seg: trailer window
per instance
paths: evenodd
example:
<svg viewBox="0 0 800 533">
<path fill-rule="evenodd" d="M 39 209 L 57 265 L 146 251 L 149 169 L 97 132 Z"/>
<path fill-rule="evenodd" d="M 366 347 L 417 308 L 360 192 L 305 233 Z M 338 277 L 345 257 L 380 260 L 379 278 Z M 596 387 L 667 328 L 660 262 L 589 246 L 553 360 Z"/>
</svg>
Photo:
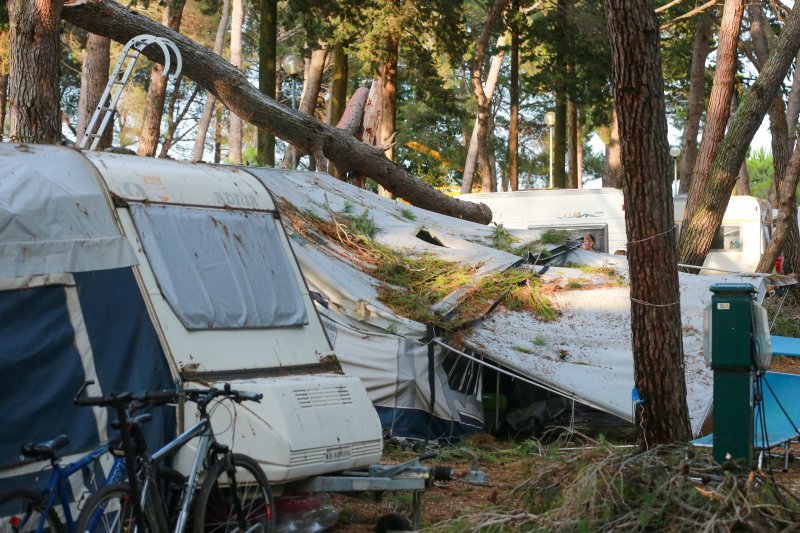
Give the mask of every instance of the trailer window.
<svg viewBox="0 0 800 533">
<path fill-rule="evenodd" d="M 270 328 L 308 324 L 305 307 L 299 285 L 272 213 L 131 203 L 130 210 L 138 235 L 162 293 L 181 322 L 188 330 Z"/>
<path fill-rule="evenodd" d="M 741 226 L 722 225 L 712 241 L 711 250 L 724 251 L 742 251 Z"/>
</svg>

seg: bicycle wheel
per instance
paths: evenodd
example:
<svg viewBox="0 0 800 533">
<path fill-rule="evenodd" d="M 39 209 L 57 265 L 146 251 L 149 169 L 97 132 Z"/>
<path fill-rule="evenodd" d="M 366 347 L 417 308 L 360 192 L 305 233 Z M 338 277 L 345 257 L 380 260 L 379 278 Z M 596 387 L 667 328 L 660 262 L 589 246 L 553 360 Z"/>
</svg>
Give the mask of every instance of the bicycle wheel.
<svg viewBox="0 0 800 533">
<path fill-rule="evenodd" d="M 259 531 L 267 533 L 274 531 L 273 498 L 266 476 L 256 461 L 247 456 L 239 454 L 231 454 L 235 472 L 231 475 L 228 471 L 226 459 L 215 463 L 208 471 L 201 489 L 196 498 L 194 518 L 195 532 Z M 232 490 L 234 482 L 237 490 Z"/>
<path fill-rule="evenodd" d="M 45 497 L 38 493 L 26 490 L 19 490 L 10 492 L 0 497 L 0 533 L 17 533 L 41 531 L 45 533 L 62 533 L 63 526 L 54 508 L 45 509 L 47 504 Z"/>
<path fill-rule="evenodd" d="M 133 501 L 128 484 L 115 484 L 107 486 L 96 493 L 87 501 L 78 518 L 76 528 L 76 533 L 95 533 L 130 532 L 137 531 Z M 146 532 L 156 531 L 155 521 L 147 509 L 143 509 Z"/>
</svg>

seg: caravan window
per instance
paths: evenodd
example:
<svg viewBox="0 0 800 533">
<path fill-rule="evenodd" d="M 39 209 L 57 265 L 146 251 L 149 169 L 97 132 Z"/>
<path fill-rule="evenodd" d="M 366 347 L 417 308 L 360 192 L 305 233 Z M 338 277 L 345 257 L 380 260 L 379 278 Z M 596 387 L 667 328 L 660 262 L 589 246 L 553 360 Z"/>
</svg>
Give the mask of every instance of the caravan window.
<svg viewBox="0 0 800 533">
<path fill-rule="evenodd" d="M 267 328 L 308 324 L 300 287 L 272 213 L 131 203 L 130 209 L 138 235 L 162 293 L 184 326 L 190 330 L 216 329 Z"/>
<path fill-rule="evenodd" d="M 548 225 L 529 225 L 528 229 L 542 230 L 542 232 L 549 230 L 567 231 L 570 240 L 582 239 L 587 234 L 593 235 L 594 249 L 599 252 L 608 253 L 608 237 L 607 239 L 608 228 L 607 224 L 598 224 L 596 225 L 560 225 L 556 226 Z"/>
<path fill-rule="evenodd" d="M 722 225 L 712 241 L 711 250 L 726 251 L 742 251 L 741 226 Z"/>
</svg>

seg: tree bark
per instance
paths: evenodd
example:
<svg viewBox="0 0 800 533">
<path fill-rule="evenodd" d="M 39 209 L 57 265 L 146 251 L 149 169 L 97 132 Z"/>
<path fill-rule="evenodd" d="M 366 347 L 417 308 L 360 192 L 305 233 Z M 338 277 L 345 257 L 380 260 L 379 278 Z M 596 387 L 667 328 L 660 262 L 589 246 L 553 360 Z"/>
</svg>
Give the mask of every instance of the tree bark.
<svg viewBox="0 0 800 533">
<path fill-rule="evenodd" d="M 697 208 L 699 198 L 709 178 L 712 166 L 724 135 L 730 114 L 730 106 L 736 82 L 737 51 L 739 30 L 744 8 L 742 0 L 726 0 L 720 25 L 718 44 L 716 55 L 716 68 L 699 151 L 690 185 L 685 215 L 685 221 L 691 220 Z"/>
<path fill-rule="evenodd" d="M 776 189 L 780 190 L 779 184 L 785 173 L 791 153 L 789 148 L 788 129 L 786 118 L 786 110 L 782 96 L 779 92 L 774 98 L 768 112 L 770 119 L 771 145 L 773 156 L 773 165 Z M 747 4 L 750 18 L 750 33 L 758 69 L 759 71 L 769 56 L 769 39 L 770 30 L 763 12 L 764 6 L 762 2 L 754 1 Z"/>
<path fill-rule="evenodd" d="M 519 114 L 519 44 L 520 40 L 518 19 L 519 15 L 519 0 L 512 0 L 511 48 L 511 68 L 509 84 L 510 102 L 509 145 L 509 159 L 507 179 L 510 190 L 515 191 L 519 189 L 518 182 L 518 162 Z"/>
<path fill-rule="evenodd" d="M 0 74 L 0 143 L 3 140 L 5 131 L 5 124 L 6 112 L 8 89 L 8 74 L 2 73 L 4 74 Z"/>
<path fill-rule="evenodd" d="M 307 66 L 305 76 L 304 86 L 298 111 L 310 116 L 315 116 L 316 107 L 322 84 L 324 69 L 329 49 L 326 46 L 312 52 L 310 61 Z M 304 152 L 292 146 L 287 148 L 281 166 L 283 168 L 296 168 Z M 327 169 L 327 163 L 321 153 L 310 153 L 310 170 Z"/>
<path fill-rule="evenodd" d="M 618 116 L 615 105 L 612 115 L 612 122 L 610 130 L 610 139 L 607 147 L 606 162 L 606 166 L 603 179 L 603 186 L 621 189 L 623 184 L 622 177 L 622 158 L 619 134 Z"/>
<path fill-rule="evenodd" d="M 163 67 L 159 64 L 154 64 L 150 72 L 150 82 L 137 153 L 138 155 L 151 157 L 155 156 L 160 136 L 160 129 L 165 106 L 168 77 L 163 74 Z M 168 0 L 166 6 L 163 17 L 163 24 L 175 31 L 179 30 L 186 0 Z"/>
<path fill-rule="evenodd" d="M 568 155 L 569 155 L 568 163 L 569 173 L 569 180 L 568 187 L 574 189 L 579 188 L 578 183 L 578 125 L 577 106 L 572 99 L 568 99 L 567 106 Z"/>
<path fill-rule="evenodd" d="M 629 263 L 635 388 L 643 402 L 635 405 L 637 422 L 641 429 L 639 439 L 641 449 L 663 443 L 685 442 L 691 437 L 686 394 L 680 314 L 680 296 L 673 226 L 673 209 L 670 182 L 670 161 L 661 64 L 658 20 L 649 0 L 603 0 L 608 21 L 612 55 L 613 89 L 618 116 L 622 151 L 626 229 L 628 238 L 627 255 Z"/>
<path fill-rule="evenodd" d="M 205 141 L 207 133 L 214 111 L 217 98 L 211 91 L 207 91 L 206 100 L 203 112 L 197 127 L 198 132 L 196 137 L 191 162 L 197 162 L 201 161 L 205 150 Z M 230 0 L 223 0 L 221 11 L 220 20 L 217 28 L 213 53 L 217 56 L 221 56 L 229 16 L 230 6 Z"/>
<path fill-rule="evenodd" d="M 382 106 L 380 128 L 380 145 L 387 148 L 384 154 L 390 161 L 394 161 L 394 155 L 393 140 L 396 134 L 397 104 L 397 78 L 399 55 L 399 35 L 390 32 L 386 37 L 387 49 L 387 56 L 379 71 L 382 92 L 381 101 Z M 380 186 L 377 190 L 381 196 L 392 198 L 392 192 Z"/>
<path fill-rule="evenodd" d="M 682 229 L 679 250 L 679 262 L 687 264 L 701 266 L 721 222 L 740 168 L 745 159 L 749 145 L 760 125 L 767 110 L 778 91 L 794 57 L 800 47 L 800 9 L 792 9 L 768 59 L 750 88 L 744 95 L 719 149 L 706 184 L 701 184 L 696 198 L 689 197 L 690 202 L 695 201 L 694 216 L 685 223 Z M 694 190 L 697 183 L 692 183 Z"/>
<path fill-rule="evenodd" d="M 706 61 L 709 54 L 712 35 L 711 20 L 705 13 L 700 13 L 697 17 L 695 38 L 693 46 L 689 93 L 687 105 L 687 114 L 684 124 L 681 145 L 681 158 L 679 164 L 680 193 L 688 192 L 698 152 L 697 137 L 704 106 Z"/>
<path fill-rule="evenodd" d="M 233 67 L 241 70 L 242 64 L 242 35 L 244 16 L 243 0 L 232 0 L 231 17 L 231 28 L 230 61 Z M 228 140 L 229 152 L 229 159 L 232 164 L 237 165 L 242 165 L 242 131 L 243 127 L 242 118 L 231 112 L 229 118 L 229 136 Z"/>
<path fill-rule="evenodd" d="M 794 75 L 790 92 L 787 101 L 787 124 L 790 144 L 788 148 L 791 153 L 794 149 L 794 146 L 797 138 L 798 118 L 800 115 L 800 75 Z M 800 52 L 798 52 L 795 61 L 795 70 L 800 66 Z"/>
<path fill-rule="evenodd" d="M 552 161 L 553 169 L 553 178 L 554 188 L 566 188 L 568 184 L 566 170 L 565 168 L 566 164 L 567 124 L 566 116 L 567 114 L 566 93 L 563 91 L 556 90 L 555 123 L 553 130 L 554 136 Z"/>
<path fill-rule="evenodd" d="M 770 239 L 764 252 L 756 268 L 757 272 L 768 273 L 772 271 L 776 261 L 791 237 L 791 228 L 797 229 L 797 205 L 795 199 L 795 194 L 800 174 L 800 143 L 795 148 L 786 169 L 786 173 L 778 187 L 779 209 L 775 232 Z M 792 257 L 793 261 L 792 267 L 798 267 L 797 258 Z"/>
<path fill-rule="evenodd" d="M 10 119 L 10 137 L 13 142 L 28 143 L 58 143 L 61 139 L 60 78 L 59 68 L 60 50 L 60 20 L 63 3 L 44 0 L 9 0 L 7 4 L 9 18 L 10 62 L 9 83 Z"/>
<path fill-rule="evenodd" d="M 482 81 L 483 73 L 483 66 L 490 37 L 495 26 L 510 0 L 494 0 L 477 43 L 472 64 L 471 80 L 473 92 L 476 98 L 478 114 L 473 134 L 474 142 L 474 149 L 472 139 L 468 147 L 462 180 L 461 193 L 466 194 L 471 192 L 476 167 L 482 144 L 485 149 L 485 134 L 490 108 L 491 99 L 484 89 Z"/>
<path fill-rule="evenodd" d="M 736 195 L 745 196 L 750 196 L 751 194 L 749 174 L 747 169 L 746 160 L 741 166 L 737 177 L 735 193 Z"/>
<path fill-rule="evenodd" d="M 184 73 L 218 97 L 223 104 L 253 125 L 263 128 L 290 143 L 301 147 L 309 152 L 318 149 L 342 171 L 350 170 L 370 177 L 400 197 L 421 208 L 452 216 L 486 224 L 492 220 L 491 211 L 486 205 L 462 201 L 449 197 L 413 176 L 387 159 L 380 148 L 370 147 L 350 136 L 313 118 L 293 111 L 264 95 L 249 83 L 243 73 L 234 68 L 227 62 L 186 37 L 110 0 L 73 7 L 64 11 L 64 19 L 86 30 L 108 36 L 117 42 L 125 42 L 135 35 L 146 33 L 171 39 L 181 51 L 184 62 Z M 158 47 L 148 47 L 143 52 L 154 61 L 164 62 Z"/>
<path fill-rule="evenodd" d="M 370 91 L 364 87 L 357 88 L 341 115 L 340 119 L 336 125 L 336 128 L 357 137 L 361 128 L 368 97 Z M 339 180 L 347 181 L 347 176 L 336 171 L 336 166 L 331 163 L 329 165 L 329 172 Z M 354 179 L 349 181 L 360 188 L 364 186 L 360 179 Z"/>
<path fill-rule="evenodd" d="M 81 87 L 78 108 L 76 135 L 76 142 L 80 142 L 95 110 L 99 104 L 109 78 L 110 60 L 110 39 L 90 33 L 87 39 L 86 51 L 81 71 Z M 113 119 L 107 126 L 96 148 L 98 150 L 103 150 L 111 146 L 113 137 Z"/>
<path fill-rule="evenodd" d="M 328 114 L 328 124 L 333 125 L 338 125 L 346 110 L 350 105 L 347 101 L 347 89 L 349 72 L 348 63 L 348 58 L 343 44 L 339 43 L 334 46 L 333 50 L 332 69 L 333 69 Z M 329 174 L 336 176 L 335 165 L 329 162 L 328 169 Z M 360 87 L 356 92 L 363 90 Z M 361 112 L 363 116 L 363 104 Z M 366 101 L 366 97 L 364 97 L 364 104 Z"/>
<path fill-rule="evenodd" d="M 278 30 L 277 9 L 278 0 L 261 0 L 259 44 L 259 90 L 272 99 L 276 94 L 277 48 L 277 34 Z M 275 167 L 275 136 L 260 128 L 257 133 L 257 142 L 258 164 Z"/>
</svg>

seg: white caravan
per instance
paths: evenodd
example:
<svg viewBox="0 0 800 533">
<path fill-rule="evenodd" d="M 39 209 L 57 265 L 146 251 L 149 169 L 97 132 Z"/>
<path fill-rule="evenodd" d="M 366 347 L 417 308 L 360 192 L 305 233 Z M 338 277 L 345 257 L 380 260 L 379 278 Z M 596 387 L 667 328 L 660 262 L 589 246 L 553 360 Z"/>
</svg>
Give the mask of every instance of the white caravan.
<svg viewBox="0 0 800 533">
<path fill-rule="evenodd" d="M 598 189 L 545 189 L 460 195 L 458 199 L 484 203 L 491 208 L 493 215 L 493 222 L 502 226 L 514 235 L 524 239 L 533 239 L 548 229 L 567 229 L 572 237 L 579 238 L 588 233 L 594 235 L 595 247 L 598 251 L 612 254 L 618 251 L 626 251 L 626 232 L 624 214 L 624 201 L 622 191 L 612 188 Z"/>
<path fill-rule="evenodd" d="M 725 211 L 722 222 L 704 262 L 701 274 L 719 274 L 727 272 L 754 272 L 771 235 L 771 222 L 772 210 L 769 202 L 752 196 L 732 196 Z M 684 193 L 673 198 L 674 204 L 675 222 L 679 232 L 684 216 L 687 197 Z"/>
<path fill-rule="evenodd" d="M 205 384 L 228 382 L 235 388 L 263 392 L 261 404 L 243 404 L 213 412 L 219 438 L 258 461 L 273 484 L 365 466 L 379 461 L 382 453 L 382 436 L 379 418 L 359 378 L 343 376 L 281 223 L 275 203 L 264 185 L 242 168 L 181 163 L 159 159 L 94 152 L 82 153 L 96 167 L 110 194 L 121 230 L 134 248 L 139 264 L 133 269 L 176 379 Z M 193 420 L 192 404 L 187 403 L 179 416 L 179 426 Z"/>
</svg>

